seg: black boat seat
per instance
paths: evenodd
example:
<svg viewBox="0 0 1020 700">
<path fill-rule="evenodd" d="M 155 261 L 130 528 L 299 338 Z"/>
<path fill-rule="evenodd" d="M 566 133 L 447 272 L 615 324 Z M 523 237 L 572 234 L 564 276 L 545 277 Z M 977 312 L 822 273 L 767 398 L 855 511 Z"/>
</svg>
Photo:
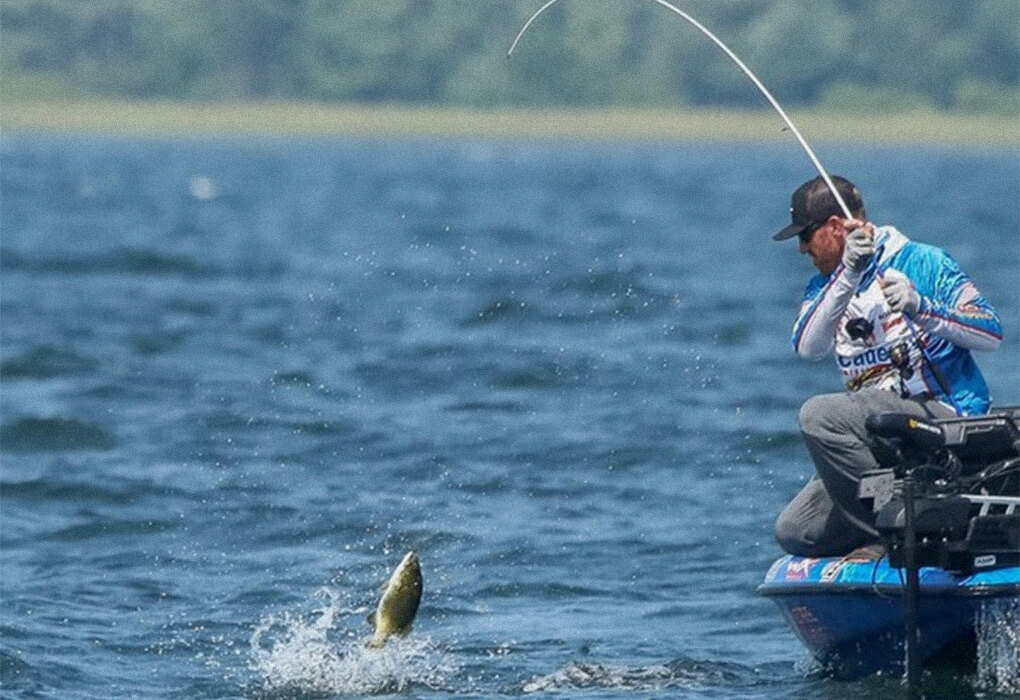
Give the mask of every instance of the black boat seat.
<svg viewBox="0 0 1020 700">
<path fill-rule="evenodd" d="M 1020 430 L 1017 425 L 1020 420 L 1020 407 L 1005 407 L 991 411 L 986 415 L 941 419 L 932 422 L 941 427 L 945 435 L 945 446 L 965 464 L 988 464 L 992 462 L 1020 457 Z"/>
</svg>

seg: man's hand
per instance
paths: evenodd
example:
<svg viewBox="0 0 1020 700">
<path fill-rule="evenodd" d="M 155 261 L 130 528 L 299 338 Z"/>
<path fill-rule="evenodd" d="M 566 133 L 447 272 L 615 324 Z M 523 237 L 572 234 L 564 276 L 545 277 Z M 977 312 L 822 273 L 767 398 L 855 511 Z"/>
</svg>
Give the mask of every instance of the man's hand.
<svg viewBox="0 0 1020 700">
<path fill-rule="evenodd" d="M 854 273 L 859 274 L 866 269 L 874 254 L 873 229 L 869 226 L 864 225 L 854 228 L 846 237 L 842 257 L 843 266 Z M 850 225 L 860 222 L 847 221 Z"/>
<path fill-rule="evenodd" d="M 880 285 L 888 305 L 892 311 L 905 313 L 912 316 L 920 309 L 921 298 L 908 277 L 896 269 L 887 269 L 880 281 Z"/>
</svg>

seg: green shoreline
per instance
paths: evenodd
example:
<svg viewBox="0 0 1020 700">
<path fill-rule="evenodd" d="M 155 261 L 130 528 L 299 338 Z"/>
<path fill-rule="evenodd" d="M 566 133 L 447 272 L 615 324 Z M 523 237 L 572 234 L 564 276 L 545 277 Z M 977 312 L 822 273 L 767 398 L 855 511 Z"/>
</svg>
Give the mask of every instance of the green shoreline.
<svg viewBox="0 0 1020 700">
<path fill-rule="evenodd" d="M 19 101 L 0 104 L 0 128 L 5 133 L 33 133 L 42 132 L 181 137 L 204 135 L 339 137 L 473 137 L 514 140 L 561 139 L 687 141 L 769 141 L 791 138 L 778 115 L 768 110 L 744 111 L 669 109 L 505 109 L 483 110 L 437 107 L 344 105 L 270 102 L 238 103 L 194 103 L 175 101 L 37 101 Z M 918 112 L 869 115 L 812 111 L 792 112 L 791 118 L 809 141 L 999 146 L 1020 146 L 1020 115 L 968 114 L 942 112 Z"/>
</svg>

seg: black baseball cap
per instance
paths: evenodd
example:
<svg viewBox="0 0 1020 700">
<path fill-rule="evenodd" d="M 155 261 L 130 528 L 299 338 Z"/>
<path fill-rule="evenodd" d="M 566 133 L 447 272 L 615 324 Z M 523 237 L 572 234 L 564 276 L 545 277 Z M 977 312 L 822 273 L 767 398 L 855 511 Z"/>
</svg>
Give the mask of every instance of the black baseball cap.
<svg viewBox="0 0 1020 700">
<path fill-rule="evenodd" d="M 844 217 L 845 214 L 823 178 L 819 176 L 798 187 L 792 195 L 790 208 L 792 223 L 773 235 L 773 240 L 780 241 L 797 236 L 803 232 L 820 226 L 826 222 L 830 216 Z M 848 180 L 840 176 L 830 176 L 833 184 L 852 214 L 862 218 L 866 217 L 863 200 L 857 187 Z"/>
</svg>

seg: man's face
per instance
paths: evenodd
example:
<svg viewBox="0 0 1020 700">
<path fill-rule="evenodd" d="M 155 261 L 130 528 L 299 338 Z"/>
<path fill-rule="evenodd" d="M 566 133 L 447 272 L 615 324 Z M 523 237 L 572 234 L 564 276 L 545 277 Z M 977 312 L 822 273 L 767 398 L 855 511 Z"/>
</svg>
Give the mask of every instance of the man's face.
<svg viewBox="0 0 1020 700">
<path fill-rule="evenodd" d="M 799 248 L 800 252 L 811 257 L 814 265 L 823 275 L 829 275 L 835 270 L 841 260 L 845 238 L 845 232 L 837 217 L 830 217 L 830 219 L 816 229 L 807 231 L 801 234 Z"/>
</svg>

